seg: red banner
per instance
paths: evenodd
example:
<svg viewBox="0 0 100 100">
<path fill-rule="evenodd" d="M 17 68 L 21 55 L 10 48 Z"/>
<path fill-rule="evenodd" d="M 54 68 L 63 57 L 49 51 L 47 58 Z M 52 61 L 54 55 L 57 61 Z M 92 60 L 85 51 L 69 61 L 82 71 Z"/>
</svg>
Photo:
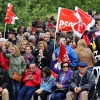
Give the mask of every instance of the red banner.
<svg viewBox="0 0 100 100">
<path fill-rule="evenodd" d="M 18 19 L 18 17 L 12 12 L 13 6 L 13 5 L 9 3 L 7 8 L 5 20 L 4 20 L 6 24 L 14 24 L 16 19 Z"/>
<path fill-rule="evenodd" d="M 59 8 L 58 10 L 58 14 L 57 25 L 56 29 L 57 31 L 60 30 L 67 31 L 71 31 L 72 30 L 72 26 L 79 21 L 77 17 L 75 15 L 74 11 L 64 8 Z"/>
<path fill-rule="evenodd" d="M 70 65 L 70 60 L 67 53 L 65 46 L 61 41 L 60 43 L 60 49 L 59 53 L 58 62 L 68 62 Z"/>
<path fill-rule="evenodd" d="M 75 7 L 75 11 L 80 15 L 81 19 L 86 25 L 87 29 L 88 29 L 94 25 L 95 24 L 95 20 L 89 15 L 85 12 L 79 8 L 77 7 Z"/>
</svg>

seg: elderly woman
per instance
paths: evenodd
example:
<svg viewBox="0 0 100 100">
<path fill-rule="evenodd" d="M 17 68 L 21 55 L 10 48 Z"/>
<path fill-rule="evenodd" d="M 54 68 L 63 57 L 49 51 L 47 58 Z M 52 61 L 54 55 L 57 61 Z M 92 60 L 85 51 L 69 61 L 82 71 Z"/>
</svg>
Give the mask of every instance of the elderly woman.
<svg viewBox="0 0 100 100">
<path fill-rule="evenodd" d="M 57 75 L 58 73 L 58 75 L 55 81 L 55 87 L 54 85 L 55 89 L 54 91 L 51 95 L 51 96 L 50 100 L 64 100 L 62 99 L 66 98 L 66 93 L 68 90 L 68 86 L 69 88 L 68 84 L 69 78 L 70 80 L 71 74 L 74 72 L 69 69 L 69 64 L 70 64 L 69 60 L 63 60 L 63 62 L 61 64 L 61 69 L 55 68 L 54 66 L 57 61 L 56 62 L 55 57 L 54 53 L 52 57 L 53 59 L 51 62 L 50 67 Z"/>
<path fill-rule="evenodd" d="M 93 68 L 95 63 L 95 59 L 93 54 L 91 50 L 89 49 L 91 48 L 88 48 L 86 43 L 84 39 L 80 39 L 77 44 L 77 46 L 75 50 L 75 51 L 78 56 L 79 63 L 80 62 L 86 62 L 88 65 L 88 70 L 92 71 Z"/>
<path fill-rule="evenodd" d="M 10 79 L 12 91 L 11 93 L 12 95 L 12 100 L 17 100 L 18 93 L 21 86 L 21 82 L 15 81 L 17 80 L 12 79 L 14 72 L 16 72 L 21 75 L 22 74 L 23 74 L 26 68 L 26 64 L 24 58 L 21 56 L 20 51 L 18 47 L 18 46 L 13 45 L 11 48 L 11 54 L 7 54 L 6 51 L 6 49 L 5 48 L 1 48 L 3 49 L 3 53 L 4 57 L 8 58 L 9 60 L 9 67 L 8 72 L 10 76 Z"/>
<path fill-rule="evenodd" d="M 43 41 L 39 41 L 38 44 L 38 50 L 35 51 L 36 62 L 39 68 L 41 69 L 46 66 L 48 66 L 48 54 L 49 56 L 47 49 L 47 43 Z"/>
</svg>

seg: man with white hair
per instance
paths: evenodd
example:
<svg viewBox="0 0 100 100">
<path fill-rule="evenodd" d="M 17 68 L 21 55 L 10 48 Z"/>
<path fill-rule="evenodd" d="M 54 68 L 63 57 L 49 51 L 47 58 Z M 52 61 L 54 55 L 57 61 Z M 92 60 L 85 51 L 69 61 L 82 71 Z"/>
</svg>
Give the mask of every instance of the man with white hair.
<svg viewBox="0 0 100 100">
<path fill-rule="evenodd" d="M 23 37 L 23 41 L 25 38 L 27 41 L 30 35 L 30 33 L 26 32 L 24 32 Z"/>
<path fill-rule="evenodd" d="M 34 35 L 30 35 L 28 39 L 29 43 L 29 46 L 30 44 L 33 48 L 33 51 L 32 52 L 34 56 L 34 52 L 36 51 L 36 45 L 35 47 L 36 44 L 35 43 L 36 39 Z"/>
<path fill-rule="evenodd" d="M 45 33 L 44 35 L 44 33 L 40 33 L 39 36 L 39 41 L 42 41 L 44 38 Z"/>
<path fill-rule="evenodd" d="M 34 35 L 30 35 L 28 39 L 30 45 L 33 45 L 31 46 L 35 45 L 35 43 L 36 39 Z"/>
</svg>

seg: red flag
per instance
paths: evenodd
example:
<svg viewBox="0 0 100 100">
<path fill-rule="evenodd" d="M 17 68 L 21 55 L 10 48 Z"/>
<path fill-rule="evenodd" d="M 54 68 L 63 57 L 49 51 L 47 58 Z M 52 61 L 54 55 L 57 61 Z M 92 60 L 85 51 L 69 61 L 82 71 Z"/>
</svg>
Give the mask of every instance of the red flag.
<svg viewBox="0 0 100 100">
<path fill-rule="evenodd" d="M 4 20 L 6 24 L 14 24 L 16 19 L 18 20 L 18 17 L 12 12 L 13 6 L 12 4 L 8 3 L 8 7 L 7 8 L 5 20 Z"/>
<path fill-rule="evenodd" d="M 78 17 L 78 20 L 80 15 L 80 19 L 81 17 L 80 21 L 81 20 L 85 23 L 87 27 L 87 29 L 88 29 L 95 24 L 95 20 L 89 15 L 85 12 L 79 8 L 77 7 L 75 7 L 75 10 L 77 14 L 78 12 L 79 16 L 75 16 Z"/>
<path fill-rule="evenodd" d="M 79 8 L 77 7 L 75 7 L 75 11 L 69 10 L 70 9 L 60 8 L 58 10 L 58 15 L 57 22 L 56 31 L 61 30 L 65 31 L 69 31 L 73 30 L 76 35 L 81 38 L 81 37 L 84 32 L 87 26 L 87 30 L 88 29 L 92 26 L 94 25 L 95 21 L 92 17 Z"/>
<path fill-rule="evenodd" d="M 59 53 L 58 62 L 68 62 L 70 65 L 70 60 L 66 51 L 65 45 L 63 45 L 62 41 L 60 44 L 60 49 Z"/>
<path fill-rule="evenodd" d="M 78 22 L 78 19 L 75 15 L 74 11 L 64 8 L 60 8 L 60 6 L 58 10 L 58 15 L 57 22 L 56 31 L 60 30 L 67 31 L 71 31 L 72 29 L 72 25 Z"/>
<path fill-rule="evenodd" d="M 86 28 L 85 22 L 84 24 L 81 20 L 80 22 L 79 22 L 72 26 L 74 27 L 72 28 L 74 32 L 74 34 L 76 34 L 79 38 L 80 36 L 80 39 L 83 34 Z"/>
<path fill-rule="evenodd" d="M 79 37 L 81 38 L 82 34 L 83 35 L 86 28 L 88 29 L 95 24 L 95 20 L 89 15 L 79 8 L 77 7 L 75 7 L 75 15 L 79 20 L 79 22 L 73 25 L 72 30 L 73 28 L 74 34 L 75 34 Z"/>
</svg>

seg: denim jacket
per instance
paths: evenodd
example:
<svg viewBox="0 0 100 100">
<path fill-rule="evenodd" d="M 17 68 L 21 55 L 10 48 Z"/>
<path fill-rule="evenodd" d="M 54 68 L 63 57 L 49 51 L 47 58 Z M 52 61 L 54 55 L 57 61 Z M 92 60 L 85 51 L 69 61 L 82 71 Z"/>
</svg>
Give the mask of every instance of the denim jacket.
<svg viewBox="0 0 100 100">
<path fill-rule="evenodd" d="M 40 85 L 40 89 L 43 91 L 53 92 L 52 91 L 51 89 L 54 83 L 54 78 L 51 74 L 51 76 L 46 78 L 42 78 L 41 84 Z"/>
</svg>

